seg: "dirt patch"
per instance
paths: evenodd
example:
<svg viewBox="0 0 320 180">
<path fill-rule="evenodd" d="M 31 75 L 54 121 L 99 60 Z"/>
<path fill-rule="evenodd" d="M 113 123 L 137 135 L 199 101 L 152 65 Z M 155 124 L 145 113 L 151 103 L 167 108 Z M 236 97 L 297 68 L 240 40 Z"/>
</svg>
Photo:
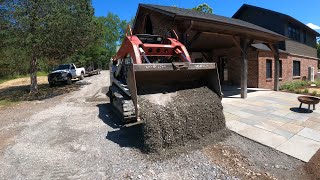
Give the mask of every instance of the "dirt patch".
<svg viewBox="0 0 320 180">
<path fill-rule="evenodd" d="M 0 145 L 0 152 L 12 143 L 14 142 L 17 136 L 20 132 L 23 129 L 21 128 L 11 128 L 13 129 L 5 130 L 0 131 L 0 140 L 1 138 Z"/>
<path fill-rule="evenodd" d="M 30 85 L 30 77 L 26 77 L 24 78 L 20 78 L 7 81 L 0 84 L 0 90 L 6 88 L 20 86 L 25 86 Z M 48 83 L 47 76 L 38 76 L 37 79 L 39 85 L 42 84 L 46 84 Z"/>
<path fill-rule="evenodd" d="M 307 162 L 305 167 L 307 171 L 313 179 L 317 179 L 319 180 L 320 178 L 320 148 L 312 157 L 309 161 L 310 162 Z"/>
<path fill-rule="evenodd" d="M 304 168 L 305 163 L 299 160 L 289 156 L 276 150 L 253 141 L 243 137 L 237 134 L 232 132 L 230 136 L 224 141 L 217 144 L 212 144 L 211 146 L 205 147 L 203 151 L 214 163 L 218 164 L 230 173 L 230 174 L 243 179 L 302 179 L 307 180 L 311 179 L 308 173 Z"/>
<path fill-rule="evenodd" d="M 205 147 L 204 151 L 212 160 L 215 164 L 219 164 L 221 166 L 225 168 L 227 168 L 228 172 L 237 177 L 243 179 L 276 179 L 269 174 L 270 173 L 265 173 L 261 171 L 257 170 L 254 169 L 253 166 L 246 157 L 239 152 L 237 151 L 233 148 L 229 146 L 219 144 L 212 147 L 206 148 Z"/>
<path fill-rule="evenodd" d="M 174 96 L 170 102 L 167 102 L 166 107 L 149 101 L 153 98 L 146 99 L 139 95 L 140 117 L 145 122 L 144 127 L 144 138 L 145 150 L 148 152 L 159 152 L 163 149 L 169 149 L 178 146 L 184 145 L 191 140 L 197 140 L 213 132 L 217 132 L 225 128 L 225 121 L 222 104 L 217 94 L 206 87 L 199 87 L 199 88 L 179 90 L 176 96 Z"/>
<path fill-rule="evenodd" d="M 26 101 L 41 100 L 50 98 L 67 93 L 78 90 L 82 86 L 87 84 L 80 81 L 79 82 L 75 82 L 71 85 L 58 85 L 54 87 L 49 87 L 49 85 L 47 84 L 39 84 L 38 87 L 39 93 L 35 94 L 31 94 L 29 93 L 30 89 L 30 85 L 10 86 L 3 88 L 0 89 L 0 102 L 4 102 L 0 103 L 0 108 L 4 108 L 1 105 L 2 104 L 5 106 L 14 103 L 21 101 Z"/>
</svg>

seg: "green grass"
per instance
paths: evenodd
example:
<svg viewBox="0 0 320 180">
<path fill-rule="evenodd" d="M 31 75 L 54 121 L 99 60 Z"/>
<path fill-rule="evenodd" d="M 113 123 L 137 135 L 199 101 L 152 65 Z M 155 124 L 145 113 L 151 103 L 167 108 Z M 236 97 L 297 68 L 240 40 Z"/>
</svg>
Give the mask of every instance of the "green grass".
<svg viewBox="0 0 320 180">
<path fill-rule="evenodd" d="M 0 107 L 6 107 L 12 105 L 12 104 L 16 103 L 16 102 L 5 100 L 0 100 Z"/>
<path fill-rule="evenodd" d="M 0 78 L 0 84 L 10 80 L 21 78 L 31 77 L 29 76 L 31 75 L 11 75 L 13 76 L 9 76 Z M 37 76 L 46 76 L 49 74 L 46 72 L 39 71 L 41 72 L 37 72 Z"/>
</svg>

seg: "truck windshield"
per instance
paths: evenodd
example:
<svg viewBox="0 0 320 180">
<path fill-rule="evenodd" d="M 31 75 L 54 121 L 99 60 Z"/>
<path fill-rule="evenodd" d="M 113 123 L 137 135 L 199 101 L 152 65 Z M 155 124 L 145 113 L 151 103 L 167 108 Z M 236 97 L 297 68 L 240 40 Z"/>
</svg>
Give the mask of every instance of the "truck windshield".
<svg viewBox="0 0 320 180">
<path fill-rule="evenodd" d="M 70 65 L 60 65 L 54 70 L 60 70 L 69 69 L 70 67 Z"/>
</svg>

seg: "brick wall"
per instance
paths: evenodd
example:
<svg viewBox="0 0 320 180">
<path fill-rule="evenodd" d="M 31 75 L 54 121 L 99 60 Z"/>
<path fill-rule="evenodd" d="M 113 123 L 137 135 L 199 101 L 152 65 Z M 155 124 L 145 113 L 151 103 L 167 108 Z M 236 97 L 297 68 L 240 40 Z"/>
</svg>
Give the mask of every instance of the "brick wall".
<svg viewBox="0 0 320 180">
<path fill-rule="evenodd" d="M 231 53 L 229 56 L 230 60 L 229 61 L 229 67 L 228 71 L 230 79 L 233 85 L 239 85 L 240 87 L 241 79 L 241 68 L 243 59 L 242 58 L 240 51 L 236 54 Z M 253 88 L 258 87 L 258 78 L 257 73 L 258 75 L 258 70 L 257 51 L 248 50 L 248 73 L 247 86 Z"/>
<path fill-rule="evenodd" d="M 229 84 L 233 85 L 240 86 L 241 80 L 241 76 L 242 56 L 240 50 L 236 47 L 233 48 L 221 50 L 213 50 L 212 56 L 211 58 L 215 61 L 213 62 L 218 62 L 219 57 L 221 56 L 225 56 L 228 60 L 227 69 L 228 67 L 228 76 Z M 258 87 L 258 75 L 257 77 L 258 71 L 258 63 L 257 59 L 258 55 L 258 51 L 257 51 L 250 49 L 248 52 L 248 87 Z"/>
<path fill-rule="evenodd" d="M 280 84 L 282 84 L 289 81 L 296 80 L 300 80 L 308 76 L 308 67 L 311 66 L 315 68 L 315 72 L 317 72 L 317 65 L 318 63 L 316 59 L 299 56 L 292 55 L 288 54 L 282 54 L 281 52 L 280 56 L 280 60 L 282 60 L 282 79 L 280 79 Z M 274 85 L 273 76 L 274 78 L 274 58 L 272 53 L 267 51 L 260 51 L 259 54 L 259 59 L 258 63 L 259 72 L 258 87 L 261 88 L 273 89 Z M 301 61 L 300 62 L 300 77 L 297 77 L 293 78 L 293 60 Z M 267 80 L 266 75 L 266 60 L 268 59 L 272 60 L 272 78 Z"/>
</svg>

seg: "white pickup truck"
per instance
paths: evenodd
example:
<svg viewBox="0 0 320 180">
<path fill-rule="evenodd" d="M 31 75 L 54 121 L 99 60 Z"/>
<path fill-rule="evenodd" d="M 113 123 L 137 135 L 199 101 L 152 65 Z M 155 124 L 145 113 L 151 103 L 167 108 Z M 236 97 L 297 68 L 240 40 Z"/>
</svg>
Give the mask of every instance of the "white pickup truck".
<svg viewBox="0 0 320 180">
<path fill-rule="evenodd" d="M 61 64 L 53 71 L 48 75 L 48 81 L 50 86 L 54 86 L 55 84 L 59 82 L 63 82 L 67 84 L 71 84 L 72 83 L 72 79 L 78 78 L 83 81 L 85 73 L 85 69 L 84 67 L 78 68 L 73 64 Z"/>
</svg>

